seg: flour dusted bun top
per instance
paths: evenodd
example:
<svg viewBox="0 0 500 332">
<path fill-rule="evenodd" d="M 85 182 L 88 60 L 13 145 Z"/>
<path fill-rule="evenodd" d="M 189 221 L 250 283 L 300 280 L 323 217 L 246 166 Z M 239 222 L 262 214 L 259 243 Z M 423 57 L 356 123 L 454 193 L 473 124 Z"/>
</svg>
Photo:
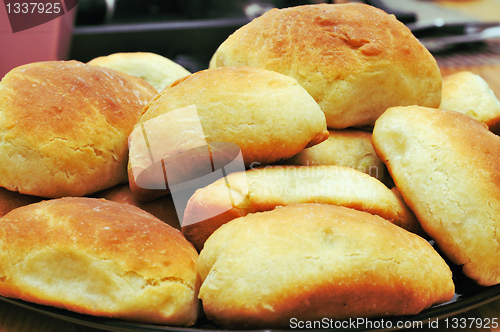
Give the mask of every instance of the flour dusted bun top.
<svg viewBox="0 0 500 332">
<path fill-rule="evenodd" d="M 25 194 L 53 198 L 68 196 L 82 196 L 117 185 L 127 179 L 126 167 L 128 147 L 127 138 L 142 113 L 142 109 L 156 93 L 155 89 L 144 80 L 108 69 L 88 65 L 75 61 L 55 61 L 34 63 L 15 68 L 4 77 L 0 83 L 0 166 L 0 186 Z"/>
<path fill-rule="evenodd" d="M 393 16 L 371 6 L 360 4 L 319 4 L 272 10 L 239 29 L 223 42 L 213 56 L 209 68 L 242 65 L 258 66 L 294 77 L 313 97 L 325 113 L 329 128 L 338 129 L 353 126 L 370 126 L 389 106 L 419 105 L 438 108 L 441 98 L 441 75 L 435 59 L 401 22 Z"/>
</svg>

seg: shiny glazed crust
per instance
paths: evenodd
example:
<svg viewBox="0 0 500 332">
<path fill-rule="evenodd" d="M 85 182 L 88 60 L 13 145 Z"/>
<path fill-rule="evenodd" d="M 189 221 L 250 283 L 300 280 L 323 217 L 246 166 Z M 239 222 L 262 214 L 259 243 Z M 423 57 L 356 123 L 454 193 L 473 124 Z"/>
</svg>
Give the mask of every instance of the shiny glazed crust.
<svg viewBox="0 0 500 332">
<path fill-rule="evenodd" d="M 142 109 L 155 94 L 155 90 L 144 80 L 108 69 L 87 65 L 74 61 L 34 63 L 15 68 L 4 77 L 0 85 L 0 186 L 25 194 L 51 198 L 70 196 L 82 196 L 114 186 L 127 180 L 126 164 L 128 155 L 127 138 L 142 113 Z"/>
<path fill-rule="evenodd" d="M 258 66 L 294 77 L 313 97 L 325 113 L 329 128 L 340 129 L 352 126 L 372 126 L 379 115 L 391 106 L 420 105 L 430 107 L 438 107 L 441 100 L 441 75 L 435 59 L 401 22 L 381 10 L 362 4 L 319 4 L 272 10 L 239 29 L 225 40 L 212 57 L 210 68 L 241 65 Z"/>
<path fill-rule="evenodd" d="M 365 318 L 415 314 L 432 305 L 450 300 L 455 292 L 450 269 L 436 251 L 422 238 L 371 214 L 343 207 L 319 204 L 293 204 L 270 211 L 248 215 L 234 220 L 218 229 L 207 241 L 199 259 L 199 271 L 203 282 L 199 294 L 207 317 L 224 327 L 235 328 L 290 328 L 290 318 L 301 320 L 320 320 L 325 317 L 336 320 L 360 317 Z"/>
<path fill-rule="evenodd" d="M 378 180 L 364 173 L 347 167 L 325 165 L 321 166 L 270 166 L 245 172 L 233 173 L 204 188 L 197 190 L 188 202 L 182 224 L 182 232 L 191 243 L 200 251 L 208 237 L 218 228 L 224 224 L 236 218 L 252 213 L 271 210 L 278 206 L 282 206 L 297 203 L 320 203 L 344 206 L 363 211 L 379 216 L 403 228 L 419 234 L 424 235 L 418 221 L 403 200 L 397 191 L 388 189 L 385 185 Z"/>
<path fill-rule="evenodd" d="M 498 230 L 500 223 L 500 138 L 488 130 L 484 124 L 462 113 L 413 106 L 390 108 L 376 123 L 373 134 L 374 147 L 387 166 L 400 193 L 419 220 L 426 233 L 433 238 L 441 250 L 454 264 L 463 265 L 463 273 L 480 284 L 486 286 L 500 283 L 500 236 Z"/>
<path fill-rule="evenodd" d="M 197 295 L 199 285 L 196 272 L 198 255 L 192 245 L 186 241 L 180 232 L 147 213 L 131 205 L 90 198 L 61 198 L 25 206 L 12 211 L 0 220 L 0 292 L 2 296 L 17 298 L 31 302 L 63 308 L 85 314 L 169 325 L 191 325 L 196 321 L 198 304 Z"/>
</svg>

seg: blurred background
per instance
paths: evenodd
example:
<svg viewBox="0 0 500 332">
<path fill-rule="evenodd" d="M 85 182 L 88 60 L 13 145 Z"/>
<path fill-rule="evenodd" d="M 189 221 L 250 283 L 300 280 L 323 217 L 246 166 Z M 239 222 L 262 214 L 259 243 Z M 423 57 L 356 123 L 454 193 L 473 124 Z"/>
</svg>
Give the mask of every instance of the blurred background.
<svg viewBox="0 0 500 332">
<path fill-rule="evenodd" d="M 442 30 L 420 29 L 427 24 L 443 23 L 486 22 L 497 25 L 500 20 L 500 0 L 282 0 L 79 0 L 77 7 L 70 10 L 65 14 L 51 21 L 23 31 L 13 33 L 6 12 L 6 7 L 0 5 L 0 77 L 4 76 L 10 69 L 23 64 L 36 61 L 73 59 L 85 62 L 99 56 L 120 52 L 153 52 L 164 56 L 180 64 L 192 72 L 207 68 L 209 60 L 216 49 L 231 33 L 254 18 L 273 8 L 279 8 L 318 3 L 364 2 L 376 6 L 396 15 L 399 20 L 415 29 L 415 34 L 424 32 L 428 35 L 442 34 Z M 450 61 L 448 55 L 456 55 L 457 51 L 468 52 L 468 61 L 472 61 L 470 55 L 479 51 L 484 62 L 485 54 L 494 53 L 493 59 L 498 62 L 500 46 L 494 43 L 486 43 L 463 43 L 449 52 L 435 52 L 437 60 L 445 64 Z M 451 34 L 460 34 L 465 32 L 458 30 Z M 70 0 L 61 2 L 68 4 Z"/>
</svg>

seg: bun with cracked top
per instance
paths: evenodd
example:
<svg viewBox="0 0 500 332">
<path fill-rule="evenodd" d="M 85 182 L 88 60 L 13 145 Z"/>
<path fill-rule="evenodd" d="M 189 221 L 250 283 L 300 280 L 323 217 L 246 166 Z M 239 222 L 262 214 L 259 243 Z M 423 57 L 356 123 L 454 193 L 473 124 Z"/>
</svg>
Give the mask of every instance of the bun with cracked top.
<svg viewBox="0 0 500 332">
<path fill-rule="evenodd" d="M 295 78 L 316 100 L 325 114 L 329 128 L 338 129 L 353 127 L 373 126 L 375 120 L 390 106 L 419 105 L 430 107 L 438 107 L 441 100 L 441 75 L 435 59 L 413 35 L 409 29 L 394 17 L 372 6 L 356 3 L 343 4 L 318 4 L 271 10 L 237 30 L 220 45 L 210 61 L 210 68 L 243 65 L 263 67 Z"/>
</svg>

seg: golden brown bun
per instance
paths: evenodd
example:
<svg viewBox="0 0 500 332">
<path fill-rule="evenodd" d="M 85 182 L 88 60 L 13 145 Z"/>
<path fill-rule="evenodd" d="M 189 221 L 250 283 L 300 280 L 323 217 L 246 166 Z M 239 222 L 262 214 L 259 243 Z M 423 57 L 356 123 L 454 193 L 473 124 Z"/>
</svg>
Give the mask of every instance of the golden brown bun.
<svg viewBox="0 0 500 332">
<path fill-rule="evenodd" d="M 0 295 L 40 304 L 58 307 L 85 314 L 136 321 L 172 325 L 192 325 L 196 321 L 198 306 L 197 252 L 180 232 L 147 213 L 131 205 L 90 198 L 63 198 L 37 203 L 14 210 L 2 218 L 0 224 Z"/>
<path fill-rule="evenodd" d="M 11 191 L 0 187 L 0 217 L 4 216 L 4 215 L 13 210 L 19 207 L 31 204 L 38 202 L 42 200 L 42 198 L 34 196 L 19 194 L 21 193 Z"/>
<path fill-rule="evenodd" d="M 32 63 L 13 69 L 0 81 L 0 177 L 0 186 L 25 194 L 51 198 L 70 196 L 81 196 L 112 187 L 127 180 L 126 164 L 128 155 L 127 138 L 142 113 L 142 108 L 157 92 L 144 80 L 108 69 L 88 65 L 74 61 Z"/>
<path fill-rule="evenodd" d="M 305 149 L 289 159 L 283 162 L 284 164 L 309 166 L 320 165 L 333 165 L 349 167 L 353 168 L 370 175 L 382 181 L 385 181 L 386 169 L 384 164 L 377 155 L 372 144 L 372 133 L 366 131 L 354 129 L 345 129 L 343 130 L 329 130 L 329 138 L 325 141 L 315 146 Z"/>
<path fill-rule="evenodd" d="M 484 124 L 462 113 L 413 106 L 390 108 L 376 123 L 373 134 L 373 140 L 376 151 L 386 164 L 403 198 L 416 215 L 427 234 L 434 239 L 439 247 L 454 264 L 463 265 L 463 273 L 482 285 L 492 285 L 500 282 L 500 253 L 499 249 L 500 237 L 498 230 L 500 226 L 500 138 L 488 130 Z"/>
<path fill-rule="evenodd" d="M 327 318 L 335 320 L 416 314 L 432 305 L 450 300 L 454 294 L 454 286 L 450 269 L 445 262 L 426 240 L 400 228 L 377 216 L 343 207 L 318 204 L 294 204 L 271 211 L 248 215 L 234 220 L 218 229 L 208 240 L 199 258 L 199 268 L 202 284 L 199 294 L 207 317 L 224 327 L 235 328 L 290 328 L 291 318 L 303 321 Z"/>
<path fill-rule="evenodd" d="M 441 75 L 435 59 L 401 22 L 381 10 L 362 4 L 318 4 L 271 10 L 238 30 L 225 40 L 215 53 L 210 63 L 210 68 L 241 65 L 259 66 L 293 77 L 312 95 L 325 113 L 329 128 L 338 129 L 354 126 L 373 126 L 374 121 L 390 106 L 415 105 L 438 107 L 441 100 Z"/>
<path fill-rule="evenodd" d="M 88 64 L 112 69 L 134 76 L 139 77 L 145 80 L 149 83 L 159 92 L 177 80 L 190 74 L 190 72 L 180 65 L 165 57 L 154 53 L 144 52 L 132 52 L 130 53 L 116 53 L 106 56 L 97 57 L 88 62 Z"/>
<path fill-rule="evenodd" d="M 171 196 L 169 195 L 164 196 L 150 202 L 144 202 L 137 199 L 133 194 L 128 184 L 124 184 L 95 194 L 93 197 L 106 199 L 106 200 L 133 205 L 149 213 L 173 227 L 180 230 L 181 228 L 178 216 L 176 212 L 174 203 Z"/>
<path fill-rule="evenodd" d="M 500 102 L 488 85 L 488 83 L 480 76 L 467 71 L 462 71 L 443 78 L 442 99 L 441 104 L 439 108 L 447 110 L 461 112 L 486 124 L 493 133 L 500 134 Z"/>
<path fill-rule="evenodd" d="M 208 237 L 218 228 L 231 220 L 251 213 L 271 210 L 278 206 L 282 206 L 294 203 L 322 203 L 344 206 L 378 215 L 401 227 L 419 234 L 424 235 L 418 221 L 397 192 L 389 189 L 378 180 L 362 172 L 346 167 L 327 165 L 321 166 L 277 166 L 255 169 L 245 172 L 232 173 L 227 176 L 202 189 L 198 189 L 188 202 L 182 224 L 182 232 L 191 243 L 200 251 Z"/>
<path fill-rule="evenodd" d="M 212 144 L 207 151 L 207 143 L 231 144 L 237 146 L 241 151 L 245 166 L 249 167 L 255 164 L 266 164 L 289 158 L 305 148 L 319 143 L 327 139 L 328 133 L 324 115 L 317 104 L 311 97 L 293 78 L 261 68 L 240 66 L 220 68 L 198 72 L 178 81 L 158 94 L 148 105 L 145 112 L 130 137 L 129 168 L 129 182 L 134 193 L 141 199 L 149 199 L 147 187 L 136 184 L 138 176 L 149 171 L 152 160 L 158 167 L 158 172 L 151 171 L 150 182 L 166 186 L 162 166 L 178 164 L 176 176 L 168 175 L 168 185 L 181 183 L 196 177 L 191 175 L 202 172 L 207 162 L 202 159 L 212 158 L 215 148 Z M 226 155 L 222 148 L 219 154 Z M 137 189 L 145 188 L 145 193 Z M 165 165 L 160 164 L 163 158 Z"/>
</svg>

